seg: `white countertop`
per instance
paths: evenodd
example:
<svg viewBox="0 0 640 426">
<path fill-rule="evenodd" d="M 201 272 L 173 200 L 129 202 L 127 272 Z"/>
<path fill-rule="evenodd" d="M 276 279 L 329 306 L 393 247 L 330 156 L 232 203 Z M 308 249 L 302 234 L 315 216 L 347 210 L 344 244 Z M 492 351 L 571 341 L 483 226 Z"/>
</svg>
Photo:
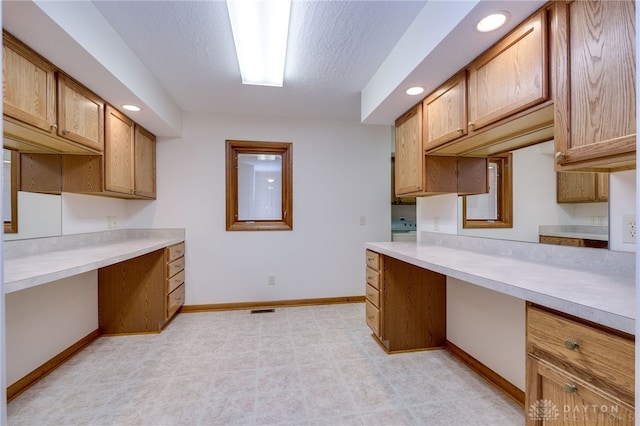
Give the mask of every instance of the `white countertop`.
<svg viewBox="0 0 640 426">
<path fill-rule="evenodd" d="M 554 309 L 628 333 L 635 334 L 635 277 L 629 274 L 615 274 L 528 260 L 522 256 L 514 257 L 461 249 L 437 244 L 402 242 L 365 243 L 366 248 L 411 264 L 521 299 Z"/>
<path fill-rule="evenodd" d="M 52 249 L 31 252 L 5 257 L 4 262 L 4 293 L 10 293 L 79 274 L 140 256 L 184 241 L 184 229 L 177 232 L 155 232 L 141 232 L 119 233 L 113 240 L 104 240 L 103 232 L 66 237 L 77 244 L 73 247 L 69 247 L 65 244 L 59 244 Z M 45 239 L 37 239 L 28 241 L 37 244 L 46 245 Z M 56 237 L 56 242 L 65 241 L 65 237 Z"/>
</svg>

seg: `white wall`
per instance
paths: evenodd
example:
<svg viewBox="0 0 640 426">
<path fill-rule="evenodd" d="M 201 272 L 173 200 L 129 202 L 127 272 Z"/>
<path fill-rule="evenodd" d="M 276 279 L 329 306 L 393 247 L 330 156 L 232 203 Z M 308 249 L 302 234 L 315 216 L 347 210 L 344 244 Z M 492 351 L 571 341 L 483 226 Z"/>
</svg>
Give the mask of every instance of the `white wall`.
<svg viewBox="0 0 640 426">
<path fill-rule="evenodd" d="M 363 243 L 367 241 L 390 241 L 390 148 L 391 128 L 387 126 L 369 126 L 347 122 L 256 118 L 186 114 L 182 138 L 159 140 L 157 146 L 157 202 L 128 201 L 128 227 L 186 227 L 186 304 L 207 304 L 363 295 Z M 225 139 L 293 142 L 293 231 L 229 232 L 225 230 Z M 276 286 L 267 285 L 268 275 L 276 275 Z M 366 225 L 360 226 L 360 216 L 366 216 Z"/>
<path fill-rule="evenodd" d="M 12 240 L 43 237 L 57 236 L 61 234 L 61 197 L 57 195 L 35 193 L 18 191 L 17 195 L 18 211 L 18 232 L 11 234 L 4 234 L 4 241 Z"/>
<path fill-rule="evenodd" d="M 620 172 L 610 174 L 609 180 L 610 186 L 609 192 L 610 226 L 610 249 L 615 251 L 636 252 L 636 244 L 629 244 L 622 241 L 623 235 L 622 228 L 623 216 L 628 215 L 636 215 L 636 170 Z"/>
<path fill-rule="evenodd" d="M 473 285 L 447 276 L 447 339 L 523 391 L 525 387 L 525 301 Z"/>
<path fill-rule="evenodd" d="M 86 273 L 5 295 L 6 307 L 6 367 L 7 386 L 12 384 L 83 338 L 98 328 L 98 310 L 97 271 L 91 271 Z"/>
</svg>

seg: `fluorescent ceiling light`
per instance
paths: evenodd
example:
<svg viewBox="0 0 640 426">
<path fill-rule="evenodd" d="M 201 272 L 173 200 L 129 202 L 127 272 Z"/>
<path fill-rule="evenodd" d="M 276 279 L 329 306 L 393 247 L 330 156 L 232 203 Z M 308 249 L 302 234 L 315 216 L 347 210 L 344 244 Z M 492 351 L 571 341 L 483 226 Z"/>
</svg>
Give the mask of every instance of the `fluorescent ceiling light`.
<svg viewBox="0 0 640 426">
<path fill-rule="evenodd" d="M 243 84 L 261 85 L 282 87 L 283 82 L 290 14 L 291 0 L 226 0 Z"/>
<path fill-rule="evenodd" d="M 494 30 L 502 26 L 506 22 L 507 18 L 507 14 L 504 12 L 499 12 L 487 16 L 478 23 L 476 27 L 478 31 L 483 32 L 489 32 Z"/>
</svg>

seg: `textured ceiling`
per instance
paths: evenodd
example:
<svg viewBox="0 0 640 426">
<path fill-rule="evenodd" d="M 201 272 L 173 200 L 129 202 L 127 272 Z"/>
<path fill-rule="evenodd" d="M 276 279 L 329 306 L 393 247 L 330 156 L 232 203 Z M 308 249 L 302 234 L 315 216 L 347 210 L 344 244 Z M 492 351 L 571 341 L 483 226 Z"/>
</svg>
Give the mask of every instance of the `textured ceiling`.
<svg viewBox="0 0 640 426">
<path fill-rule="evenodd" d="M 293 1 L 292 7 L 284 87 L 242 86 L 225 1 L 95 1 L 94 5 L 184 111 L 214 112 L 336 119 L 355 121 L 360 120 L 360 92 L 423 7 L 425 1 Z"/>
</svg>

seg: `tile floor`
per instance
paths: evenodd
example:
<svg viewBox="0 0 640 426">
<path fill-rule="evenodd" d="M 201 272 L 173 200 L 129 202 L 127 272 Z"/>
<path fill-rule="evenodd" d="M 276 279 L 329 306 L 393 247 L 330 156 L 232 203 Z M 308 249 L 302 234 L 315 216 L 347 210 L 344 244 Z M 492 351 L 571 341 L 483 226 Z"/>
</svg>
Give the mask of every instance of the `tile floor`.
<svg viewBox="0 0 640 426">
<path fill-rule="evenodd" d="M 8 407 L 8 425 L 266 425 L 430 425 L 465 426 L 469 425 L 512 426 L 524 424 L 524 410 L 442 350 L 388 355 L 374 342 L 365 323 L 364 303 L 351 304 L 280 308 L 274 313 L 251 314 L 247 311 L 236 311 L 180 314 L 161 334 L 101 338 L 10 403 Z"/>
</svg>

